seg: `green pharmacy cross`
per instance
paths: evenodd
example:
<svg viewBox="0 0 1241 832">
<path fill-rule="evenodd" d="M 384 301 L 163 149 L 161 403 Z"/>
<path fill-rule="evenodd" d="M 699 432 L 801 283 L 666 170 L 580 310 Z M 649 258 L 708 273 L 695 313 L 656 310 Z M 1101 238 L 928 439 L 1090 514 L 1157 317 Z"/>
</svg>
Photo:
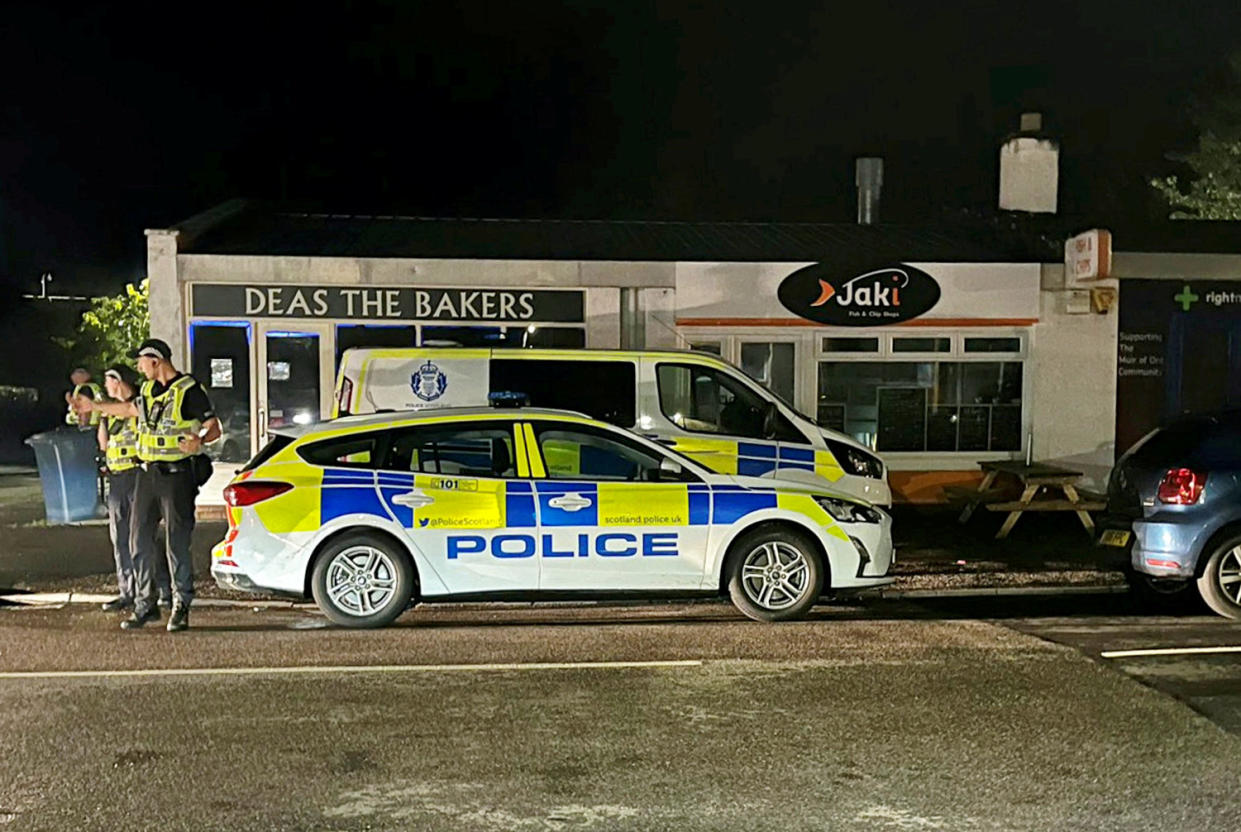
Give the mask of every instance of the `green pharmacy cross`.
<svg viewBox="0 0 1241 832">
<path fill-rule="evenodd" d="M 1181 292 L 1173 297 L 1175 301 L 1181 304 L 1184 312 L 1188 312 L 1192 304 L 1200 299 L 1198 295 L 1193 293 L 1189 285 L 1185 284 Z"/>
</svg>

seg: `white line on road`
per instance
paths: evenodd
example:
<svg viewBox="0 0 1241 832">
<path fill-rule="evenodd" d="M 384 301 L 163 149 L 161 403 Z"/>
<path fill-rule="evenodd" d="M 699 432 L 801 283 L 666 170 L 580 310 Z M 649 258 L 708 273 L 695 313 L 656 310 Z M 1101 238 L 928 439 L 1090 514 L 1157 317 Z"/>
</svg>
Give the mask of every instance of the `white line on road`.
<svg viewBox="0 0 1241 832">
<path fill-rule="evenodd" d="M 286 674 L 447 672 L 467 671 L 482 672 L 530 670 L 599 669 L 699 667 L 704 663 L 700 660 L 669 660 L 663 661 L 542 662 L 498 664 L 391 665 L 349 666 L 301 666 L 271 667 L 181 668 L 117 670 L 52 671 L 0 672 L 0 679 L 104 678 L 115 677 L 161 677 L 194 675 L 213 676 L 232 676 Z"/>
<path fill-rule="evenodd" d="M 1110 651 L 1105 651 L 1100 654 L 1104 658 L 1117 658 L 1206 654 L 1218 654 L 1241 653 L 1241 646 L 1209 646 L 1205 647 L 1160 648 Z"/>
</svg>

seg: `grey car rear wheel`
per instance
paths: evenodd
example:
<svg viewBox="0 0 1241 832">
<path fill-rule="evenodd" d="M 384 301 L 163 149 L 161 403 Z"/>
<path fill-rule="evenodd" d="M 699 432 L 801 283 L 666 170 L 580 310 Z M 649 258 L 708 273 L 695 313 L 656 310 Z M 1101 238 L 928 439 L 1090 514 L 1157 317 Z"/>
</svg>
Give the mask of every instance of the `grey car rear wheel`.
<svg viewBox="0 0 1241 832">
<path fill-rule="evenodd" d="M 1220 615 L 1232 619 L 1241 620 L 1241 535 L 1234 535 L 1224 541 L 1212 551 L 1201 576 L 1197 581 L 1199 591 L 1203 599 L 1211 609 Z"/>
</svg>

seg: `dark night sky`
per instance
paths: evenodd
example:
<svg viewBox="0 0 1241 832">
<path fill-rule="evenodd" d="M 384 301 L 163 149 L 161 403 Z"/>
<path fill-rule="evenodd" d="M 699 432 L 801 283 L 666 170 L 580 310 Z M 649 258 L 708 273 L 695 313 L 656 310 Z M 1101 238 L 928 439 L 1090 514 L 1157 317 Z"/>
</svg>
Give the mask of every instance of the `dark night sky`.
<svg viewBox="0 0 1241 832">
<path fill-rule="evenodd" d="M 1042 109 L 1048 129 L 1062 139 L 1062 208 L 1094 220 L 1160 215 L 1144 180 L 1171 168 L 1162 155 L 1190 143 L 1196 132 L 1185 111 L 1189 98 L 1218 88 L 1228 52 L 1241 49 L 1241 2 L 1098 2 L 651 3 L 587 2 L 486 4 L 358 2 L 273 12 L 263 6 L 106 4 L 80 13 L 10 2 L 0 25 L 0 278 L 9 285 L 36 289 L 41 271 L 53 270 L 58 290 L 111 288 L 142 274 L 145 227 L 166 226 L 232 196 L 268 198 L 361 213 L 395 210 L 421 215 L 851 221 L 854 208 L 852 157 L 870 153 L 886 157 L 884 220 L 935 221 L 995 207 L 998 143 L 1024 109 Z"/>
</svg>

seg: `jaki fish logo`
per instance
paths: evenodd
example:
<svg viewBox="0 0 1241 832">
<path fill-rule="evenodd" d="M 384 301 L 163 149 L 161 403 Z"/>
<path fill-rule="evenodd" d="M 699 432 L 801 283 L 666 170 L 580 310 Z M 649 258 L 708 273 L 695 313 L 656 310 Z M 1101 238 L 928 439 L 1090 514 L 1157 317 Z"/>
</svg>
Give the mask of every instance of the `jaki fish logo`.
<svg viewBox="0 0 1241 832">
<path fill-rule="evenodd" d="M 881 326 L 913 319 L 929 311 L 939 300 L 941 292 L 938 282 L 929 274 L 909 264 L 858 269 L 843 279 L 839 276 L 839 267 L 820 263 L 802 268 L 786 277 L 779 286 L 778 297 L 784 307 L 800 317 L 820 323 L 839 326 Z"/>
<path fill-rule="evenodd" d="M 900 290 L 909 284 L 909 274 L 901 269 L 882 269 L 864 274 L 842 283 L 842 291 L 838 292 L 827 280 L 819 279 L 820 295 L 810 306 L 819 308 L 833 298 L 840 306 L 849 306 L 855 304 L 862 307 L 900 307 Z"/>
<path fill-rule="evenodd" d="M 425 364 L 421 365 L 416 373 L 411 375 L 410 382 L 412 391 L 418 398 L 429 402 L 440 398 L 444 393 L 448 384 L 446 374 L 429 360 Z"/>
</svg>

